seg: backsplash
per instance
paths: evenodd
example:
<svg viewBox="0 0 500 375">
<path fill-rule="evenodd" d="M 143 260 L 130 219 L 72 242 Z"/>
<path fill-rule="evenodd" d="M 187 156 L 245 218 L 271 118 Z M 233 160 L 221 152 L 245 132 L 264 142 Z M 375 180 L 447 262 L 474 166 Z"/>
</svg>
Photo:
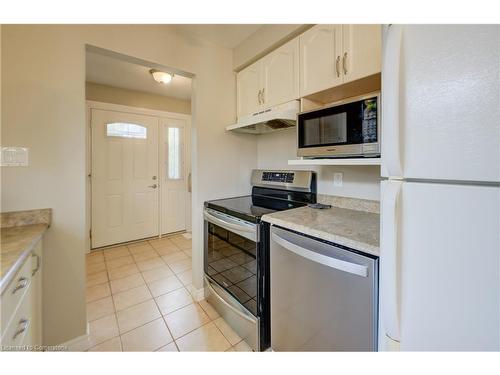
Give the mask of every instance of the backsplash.
<svg viewBox="0 0 500 375">
<path fill-rule="evenodd" d="M 331 205 L 335 207 L 349 209 L 357 211 L 361 211 L 373 213 L 380 213 L 380 205 L 379 201 L 337 196 L 327 195 L 325 194 L 317 194 L 317 203 L 327 204 Z"/>
<path fill-rule="evenodd" d="M 265 169 L 311 170 L 317 172 L 317 183 L 318 193 L 327 195 L 347 197 L 378 201 L 380 200 L 380 183 L 381 179 L 379 166 L 292 166 L 288 165 L 288 159 L 297 159 L 296 150 L 296 133 L 295 129 L 290 129 L 264 135 L 257 138 L 257 146 L 258 168 Z M 334 173 L 343 173 L 343 186 L 340 187 L 334 186 L 333 181 Z"/>
</svg>

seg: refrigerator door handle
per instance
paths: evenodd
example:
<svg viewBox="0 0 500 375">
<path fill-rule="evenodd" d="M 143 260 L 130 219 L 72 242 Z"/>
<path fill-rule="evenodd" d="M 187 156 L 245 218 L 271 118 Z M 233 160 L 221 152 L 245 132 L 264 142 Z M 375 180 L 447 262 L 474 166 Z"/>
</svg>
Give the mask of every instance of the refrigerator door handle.
<svg viewBox="0 0 500 375">
<path fill-rule="evenodd" d="M 400 214 L 402 182 L 390 180 L 383 183 L 381 211 L 381 231 L 380 278 L 381 310 L 382 320 L 386 335 L 393 340 L 400 341 L 400 281 L 399 273 L 400 263 L 398 247 L 399 237 L 399 225 L 401 218 Z"/>
<path fill-rule="evenodd" d="M 388 177 L 403 177 L 403 171 L 401 159 L 401 128 L 403 124 L 401 120 L 400 86 L 402 37 L 402 25 L 392 25 L 385 28 L 382 64 L 382 118 L 382 124 L 381 128 L 382 136 L 382 165 L 386 172 Z"/>
</svg>

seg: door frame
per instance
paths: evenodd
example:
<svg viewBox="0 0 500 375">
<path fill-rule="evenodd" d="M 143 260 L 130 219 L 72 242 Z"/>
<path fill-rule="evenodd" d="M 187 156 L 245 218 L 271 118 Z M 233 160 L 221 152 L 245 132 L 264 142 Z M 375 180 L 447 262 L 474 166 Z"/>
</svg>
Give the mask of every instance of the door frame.
<svg viewBox="0 0 500 375">
<path fill-rule="evenodd" d="M 91 121 L 91 116 L 92 110 L 102 110 L 141 115 L 146 115 L 161 118 L 172 118 L 185 120 L 189 129 L 189 135 L 191 135 L 191 115 L 187 114 L 142 108 L 102 102 L 86 100 L 86 156 L 86 220 L 85 224 L 86 232 L 86 253 L 90 252 L 92 248 L 90 236 L 90 232 L 92 228 L 92 188 L 91 184 L 92 162 L 92 144 Z M 159 195 L 158 200 L 159 204 L 158 211 L 158 227 L 159 239 L 163 235 L 161 231 L 163 219 L 162 214 L 162 195 L 165 184 L 160 184 L 158 193 Z M 161 151 L 160 147 L 163 134 L 163 129 L 158 122 L 158 158 L 161 159 Z M 186 211 L 187 217 L 191 218 L 192 194 L 191 195 L 191 205 L 186 204 Z M 189 169 L 192 174 L 192 142 L 188 142 L 190 147 L 188 151 L 191 156 L 191 161 Z M 163 160 L 159 160 L 159 169 L 162 161 Z"/>
</svg>

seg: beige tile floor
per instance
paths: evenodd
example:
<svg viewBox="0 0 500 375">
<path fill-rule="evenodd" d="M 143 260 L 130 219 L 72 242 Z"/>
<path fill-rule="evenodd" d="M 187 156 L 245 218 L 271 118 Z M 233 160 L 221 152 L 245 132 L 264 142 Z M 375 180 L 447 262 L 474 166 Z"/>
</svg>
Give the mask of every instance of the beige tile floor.
<svg viewBox="0 0 500 375">
<path fill-rule="evenodd" d="M 191 294 L 191 241 L 180 234 L 164 238 L 151 240 L 123 246 L 114 247 L 92 252 L 86 256 L 87 274 L 86 296 L 87 306 L 87 319 L 89 323 L 89 337 L 82 345 L 81 350 L 98 351 L 251 351 L 249 347 L 231 328 L 206 301 L 195 302 Z"/>
</svg>

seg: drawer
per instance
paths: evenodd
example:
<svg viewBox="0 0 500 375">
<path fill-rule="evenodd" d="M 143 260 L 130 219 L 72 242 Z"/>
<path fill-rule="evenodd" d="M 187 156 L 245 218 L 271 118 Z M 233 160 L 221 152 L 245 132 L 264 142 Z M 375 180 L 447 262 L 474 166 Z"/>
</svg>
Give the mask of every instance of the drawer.
<svg viewBox="0 0 500 375">
<path fill-rule="evenodd" d="M 30 297 L 31 290 L 28 290 L 25 295 L 7 327 L 2 334 L 1 341 L 1 347 L 2 351 L 17 351 L 21 350 L 21 345 L 26 345 L 30 346 L 32 344 L 31 335 L 31 295 Z"/>
<path fill-rule="evenodd" d="M 5 330 L 12 319 L 13 315 L 20 304 L 25 297 L 26 294 L 30 288 L 31 284 L 32 258 L 30 254 L 22 266 L 0 298 L 1 298 L 1 320 L 0 335 L 3 336 Z"/>
</svg>

